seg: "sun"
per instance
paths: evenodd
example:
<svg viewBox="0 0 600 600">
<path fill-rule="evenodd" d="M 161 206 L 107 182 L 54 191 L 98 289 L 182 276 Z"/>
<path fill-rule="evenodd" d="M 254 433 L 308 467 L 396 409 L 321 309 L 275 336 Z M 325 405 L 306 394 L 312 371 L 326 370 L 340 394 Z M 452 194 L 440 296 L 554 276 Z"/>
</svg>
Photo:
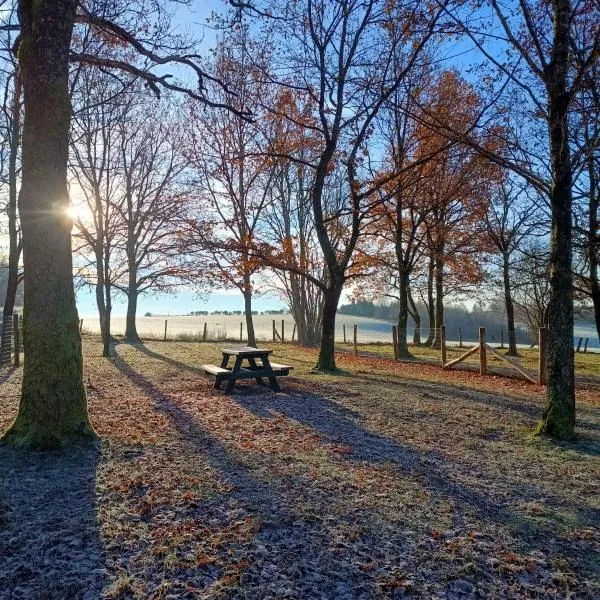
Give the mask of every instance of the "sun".
<svg viewBox="0 0 600 600">
<path fill-rule="evenodd" d="M 77 204 L 69 204 L 65 210 L 66 214 L 69 218 L 75 222 L 88 222 L 91 217 L 90 208 L 84 203 Z"/>
</svg>

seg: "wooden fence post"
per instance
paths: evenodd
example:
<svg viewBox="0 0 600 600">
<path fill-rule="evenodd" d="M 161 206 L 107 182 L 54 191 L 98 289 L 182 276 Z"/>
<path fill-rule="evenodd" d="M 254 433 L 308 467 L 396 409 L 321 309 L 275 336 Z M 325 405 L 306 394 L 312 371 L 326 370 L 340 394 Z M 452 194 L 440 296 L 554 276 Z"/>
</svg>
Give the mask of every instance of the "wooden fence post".
<svg viewBox="0 0 600 600">
<path fill-rule="evenodd" d="M 273 343 L 277 342 L 276 341 L 276 326 L 275 319 L 273 319 L 272 322 L 272 331 Z"/>
<path fill-rule="evenodd" d="M 284 343 L 285 335 L 285 321 L 286 320 L 282 319 L 281 324 L 281 343 Z"/>
<path fill-rule="evenodd" d="M 240 342 L 244 341 L 243 340 L 243 322 L 240 322 Z"/>
<path fill-rule="evenodd" d="M 479 327 L 479 344 L 480 366 L 480 375 L 487 375 L 487 355 L 485 343 L 485 327 Z"/>
<path fill-rule="evenodd" d="M 13 317 L 13 331 L 14 353 L 14 366 L 19 368 L 20 364 L 20 341 L 19 320 L 18 315 L 14 314 Z"/>
<path fill-rule="evenodd" d="M 354 327 L 353 335 L 354 349 L 354 354 L 357 355 L 358 355 L 357 339 L 357 324 L 355 324 Z"/>
<path fill-rule="evenodd" d="M 394 359 L 397 360 L 398 358 L 398 343 L 397 330 L 397 326 L 393 325 L 395 326 L 392 326 L 392 335 L 393 347 Z"/>
<path fill-rule="evenodd" d="M 589 339 L 587 336 L 585 339 L 584 345 L 584 349 L 583 352 L 586 353 L 587 353 L 588 349 L 588 345 Z"/>
<path fill-rule="evenodd" d="M 460 329 L 459 327 L 459 348 L 463 348 L 462 331 L 461 327 Z"/>
<path fill-rule="evenodd" d="M 295 322 L 294 321 L 292 335 L 291 341 L 294 342 L 295 338 L 296 330 L 297 326 Z"/>
<path fill-rule="evenodd" d="M 541 327 L 538 331 L 539 352 L 538 369 L 538 385 L 546 385 L 547 381 L 547 341 L 548 331 L 546 327 Z"/>
<path fill-rule="evenodd" d="M 344 322 L 343 327 L 343 339 L 345 345 L 347 342 L 346 329 L 346 325 Z"/>
<path fill-rule="evenodd" d="M 446 345 L 446 326 L 441 324 L 440 331 L 440 342 L 441 356 L 442 368 L 446 364 L 447 360 Z"/>
<path fill-rule="evenodd" d="M 202 341 L 205 342 L 207 338 L 207 322 L 205 322 L 204 325 Z"/>
<path fill-rule="evenodd" d="M 167 339 L 167 334 L 168 320 L 165 319 L 164 330 L 164 336 L 163 341 L 166 341 Z"/>
<path fill-rule="evenodd" d="M 504 339 L 503 330 L 500 331 L 501 343 L 501 348 L 504 348 Z"/>
<path fill-rule="evenodd" d="M 579 338 L 576 351 L 578 353 L 580 352 L 581 346 L 583 339 L 584 338 L 580 337 Z"/>
</svg>

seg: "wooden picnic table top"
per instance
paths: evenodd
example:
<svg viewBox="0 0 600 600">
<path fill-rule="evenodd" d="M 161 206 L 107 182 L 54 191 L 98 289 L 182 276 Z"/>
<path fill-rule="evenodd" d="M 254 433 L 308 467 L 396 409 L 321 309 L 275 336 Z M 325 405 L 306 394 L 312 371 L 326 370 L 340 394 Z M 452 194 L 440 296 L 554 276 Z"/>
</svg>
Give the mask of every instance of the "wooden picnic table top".
<svg viewBox="0 0 600 600">
<path fill-rule="evenodd" d="M 251 357 L 266 356 L 272 353 L 273 351 L 269 349 L 260 349 L 253 347 L 242 347 L 240 348 L 225 348 L 221 350 L 222 354 L 225 356 L 234 356 Z"/>
</svg>

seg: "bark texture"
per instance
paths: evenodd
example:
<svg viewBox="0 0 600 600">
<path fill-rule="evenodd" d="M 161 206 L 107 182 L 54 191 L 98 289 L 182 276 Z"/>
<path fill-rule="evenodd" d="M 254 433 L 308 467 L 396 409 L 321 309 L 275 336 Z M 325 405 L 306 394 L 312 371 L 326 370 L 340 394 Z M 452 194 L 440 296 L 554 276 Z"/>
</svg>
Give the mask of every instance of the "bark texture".
<svg viewBox="0 0 600 600">
<path fill-rule="evenodd" d="M 568 0 L 553 0 L 554 24 L 553 57 L 546 83 L 549 101 L 549 126 L 552 176 L 551 201 L 551 272 L 550 276 L 551 296 L 548 313 L 547 397 L 547 405 L 537 429 L 539 433 L 566 440 L 573 439 L 575 423 L 575 393 L 573 337 L 574 320 L 573 313 L 572 232 L 572 168 L 569 141 L 569 127 L 568 116 L 571 99 L 567 88 L 568 82 L 570 31 L 572 11 Z"/>
<path fill-rule="evenodd" d="M 24 279 L 24 320 L 23 343 L 25 355 L 21 399 L 17 418 L 3 439 L 11 444 L 48 449 L 94 439 L 96 435 L 89 421 L 83 377 L 83 362 L 72 274 L 71 230 L 73 222 L 68 218 L 67 165 L 71 108 L 68 84 L 69 49 L 77 0 L 22 0 L 18 3 L 21 34 L 18 52 L 25 104 L 22 150 L 22 180 L 19 202 L 23 239 Z"/>
</svg>

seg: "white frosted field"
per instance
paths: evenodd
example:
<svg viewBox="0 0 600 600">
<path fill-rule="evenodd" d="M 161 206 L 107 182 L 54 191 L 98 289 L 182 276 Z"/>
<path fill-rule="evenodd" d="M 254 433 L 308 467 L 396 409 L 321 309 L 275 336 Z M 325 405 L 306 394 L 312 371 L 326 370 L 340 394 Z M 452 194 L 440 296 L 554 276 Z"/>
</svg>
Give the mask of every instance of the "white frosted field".
<svg viewBox="0 0 600 600">
<path fill-rule="evenodd" d="M 136 319 L 139 336 L 160 337 L 164 335 L 165 319 L 167 323 L 167 338 L 173 338 L 183 334 L 201 336 L 206 322 L 209 339 L 239 339 L 241 322 L 243 327 L 243 339 L 246 339 L 246 329 L 244 317 L 239 315 L 210 315 L 206 316 L 160 316 L 147 317 L 141 316 Z M 370 318 L 339 315 L 336 321 L 336 339 L 343 340 L 343 325 L 346 324 L 347 340 L 352 341 L 353 327 L 356 323 L 359 342 L 392 342 L 392 323 Z M 281 333 L 281 322 L 284 321 L 285 339 L 289 340 L 292 334 L 294 322 L 291 315 L 254 315 L 255 332 L 259 340 L 268 341 L 272 340 L 272 321 L 276 322 L 277 331 Z M 82 315 L 84 331 L 99 333 L 98 316 Z M 115 335 L 122 335 L 125 330 L 125 316 L 113 316 L 111 322 L 111 332 Z"/>
</svg>

